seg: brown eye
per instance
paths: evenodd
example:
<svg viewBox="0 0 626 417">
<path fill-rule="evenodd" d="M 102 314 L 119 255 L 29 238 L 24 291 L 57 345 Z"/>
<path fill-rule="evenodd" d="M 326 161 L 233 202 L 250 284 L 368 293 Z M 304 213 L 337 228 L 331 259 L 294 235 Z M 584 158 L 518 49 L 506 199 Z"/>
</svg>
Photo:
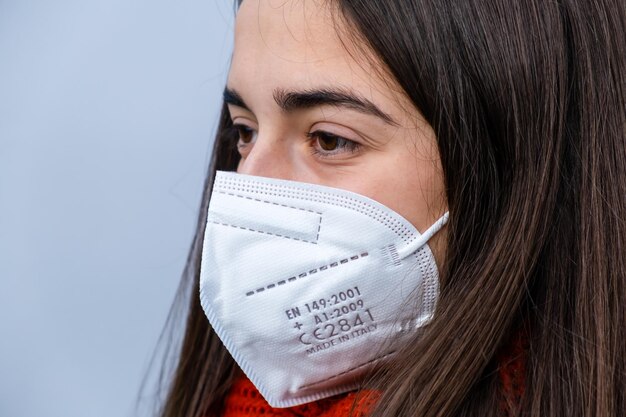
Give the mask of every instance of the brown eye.
<svg viewBox="0 0 626 417">
<path fill-rule="evenodd" d="M 328 134 L 319 134 L 318 138 L 318 142 L 321 149 L 325 151 L 333 151 L 337 149 L 339 144 L 339 138 L 336 136 Z"/>
<path fill-rule="evenodd" d="M 248 144 L 254 141 L 256 134 L 256 132 L 252 129 L 244 125 L 234 125 L 233 127 L 237 130 L 239 137 L 239 142 L 243 144 Z"/>
<path fill-rule="evenodd" d="M 311 145 L 314 153 L 320 157 L 339 157 L 342 155 L 357 153 L 361 148 L 360 144 L 352 140 L 344 138 L 328 132 L 318 130 L 313 132 L 307 133 L 307 135 L 311 141 Z"/>
</svg>

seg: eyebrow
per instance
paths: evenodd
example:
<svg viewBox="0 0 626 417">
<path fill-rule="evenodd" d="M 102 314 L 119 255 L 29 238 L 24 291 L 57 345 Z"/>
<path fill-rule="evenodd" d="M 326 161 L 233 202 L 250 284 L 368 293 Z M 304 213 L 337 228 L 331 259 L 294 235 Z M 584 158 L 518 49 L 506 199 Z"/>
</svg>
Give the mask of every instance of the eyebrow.
<svg viewBox="0 0 626 417">
<path fill-rule="evenodd" d="M 325 105 L 348 108 L 366 114 L 375 116 L 381 119 L 388 124 L 396 126 L 399 124 L 390 116 L 384 112 L 372 102 L 349 90 L 325 88 L 299 91 L 291 91 L 280 89 L 275 90 L 273 96 L 275 101 L 283 111 L 288 112 L 316 107 Z M 244 108 L 246 110 L 250 111 L 250 109 L 245 103 L 241 96 L 236 90 L 226 87 L 223 96 L 225 103 Z"/>
<path fill-rule="evenodd" d="M 236 90 L 226 87 L 223 93 L 223 99 L 226 104 L 234 105 L 235 106 L 240 107 L 248 111 L 251 111 L 249 107 L 245 103 L 241 96 Z"/>
</svg>

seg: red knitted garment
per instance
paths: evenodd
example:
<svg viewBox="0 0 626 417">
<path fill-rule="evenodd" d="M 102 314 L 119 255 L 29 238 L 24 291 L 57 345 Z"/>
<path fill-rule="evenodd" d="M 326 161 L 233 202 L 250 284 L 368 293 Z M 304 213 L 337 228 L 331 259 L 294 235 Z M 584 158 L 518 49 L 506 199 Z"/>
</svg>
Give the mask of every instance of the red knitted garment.
<svg viewBox="0 0 626 417">
<path fill-rule="evenodd" d="M 373 408 L 378 395 L 372 391 L 352 392 L 289 408 L 272 408 L 264 399 L 252 383 L 242 374 L 233 384 L 229 393 L 226 397 L 222 417 L 342 417 L 346 416 L 363 417 Z M 517 335 L 511 342 L 498 356 L 499 372 L 502 393 L 500 405 L 500 409 L 502 417 L 510 417 L 517 415 L 515 411 L 520 402 L 524 392 L 525 347 L 525 338 L 521 335 Z"/>
<path fill-rule="evenodd" d="M 528 348 L 528 333 L 524 330 L 520 330 L 514 336 L 507 346 L 501 350 L 497 357 L 499 368 L 498 368 L 501 386 L 501 394 L 500 409 L 502 417 L 513 417 L 519 414 L 517 411 L 521 403 L 525 388 L 526 359 Z"/>
<path fill-rule="evenodd" d="M 366 393 L 362 392 L 358 393 L 354 392 L 344 394 L 289 408 L 272 408 L 263 398 L 256 388 L 243 374 L 234 383 L 226 398 L 222 417 L 256 417 L 260 416 L 269 417 L 342 417 L 350 415 L 357 417 L 363 417 L 372 406 L 376 396 L 373 392 Z M 353 410 L 356 401 L 356 408 Z"/>
</svg>

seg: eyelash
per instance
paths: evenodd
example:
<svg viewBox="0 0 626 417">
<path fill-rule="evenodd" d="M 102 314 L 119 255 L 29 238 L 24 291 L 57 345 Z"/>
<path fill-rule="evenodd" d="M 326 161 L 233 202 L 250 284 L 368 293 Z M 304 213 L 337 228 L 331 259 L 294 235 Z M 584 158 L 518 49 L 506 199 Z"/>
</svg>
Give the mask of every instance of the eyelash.
<svg viewBox="0 0 626 417">
<path fill-rule="evenodd" d="M 339 154 L 344 153 L 354 154 L 361 149 L 362 145 L 356 142 L 334 134 L 320 130 L 306 133 L 306 135 L 312 142 L 311 150 L 313 154 L 319 157 L 324 158 L 332 157 Z M 320 140 L 336 140 L 337 142 L 335 150 L 325 151 L 320 150 Z"/>
<path fill-rule="evenodd" d="M 362 145 L 349 139 L 321 130 L 304 133 L 311 142 L 311 153 L 320 158 L 330 158 L 343 153 L 353 154 L 357 152 L 361 149 Z M 242 124 L 233 124 L 233 128 L 235 135 L 235 144 L 237 149 L 241 150 L 254 142 L 254 138 L 246 142 L 241 139 L 247 135 L 255 135 L 258 133 L 249 126 Z M 335 141 L 336 150 L 322 150 L 321 141 Z"/>
</svg>

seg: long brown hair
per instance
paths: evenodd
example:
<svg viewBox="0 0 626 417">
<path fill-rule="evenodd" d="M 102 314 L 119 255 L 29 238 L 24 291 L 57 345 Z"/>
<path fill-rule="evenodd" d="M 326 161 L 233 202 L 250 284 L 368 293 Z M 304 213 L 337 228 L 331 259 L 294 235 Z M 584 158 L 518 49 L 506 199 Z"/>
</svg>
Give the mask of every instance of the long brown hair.
<svg viewBox="0 0 626 417">
<path fill-rule="evenodd" d="M 346 20 L 353 36 L 376 54 L 436 132 L 444 174 L 450 214 L 445 264 L 441 276 L 441 294 L 435 318 L 423 334 L 396 356 L 395 363 L 370 379 L 370 384 L 383 394 L 372 416 L 499 416 L 496 353 L 519 331 L 527 337 L 525 391 L 520 404 L 510 404 L 510 414 L 524 416 L 614 416 L 626 414 L 626 9 L 621 0 L 527 0 L 511 1 L 449 0 L 336 0 L 340 18 Z M 198 300 L 199 262 L 207 206 L 215 170 L 235 170 L 238 161 L 229 116 L 223 109 L 195 236 L 180 291 L 189 302 L 186 330 L 161 417 L 215 415 L 238 369 L 210 327 Z"/>
</svg>

